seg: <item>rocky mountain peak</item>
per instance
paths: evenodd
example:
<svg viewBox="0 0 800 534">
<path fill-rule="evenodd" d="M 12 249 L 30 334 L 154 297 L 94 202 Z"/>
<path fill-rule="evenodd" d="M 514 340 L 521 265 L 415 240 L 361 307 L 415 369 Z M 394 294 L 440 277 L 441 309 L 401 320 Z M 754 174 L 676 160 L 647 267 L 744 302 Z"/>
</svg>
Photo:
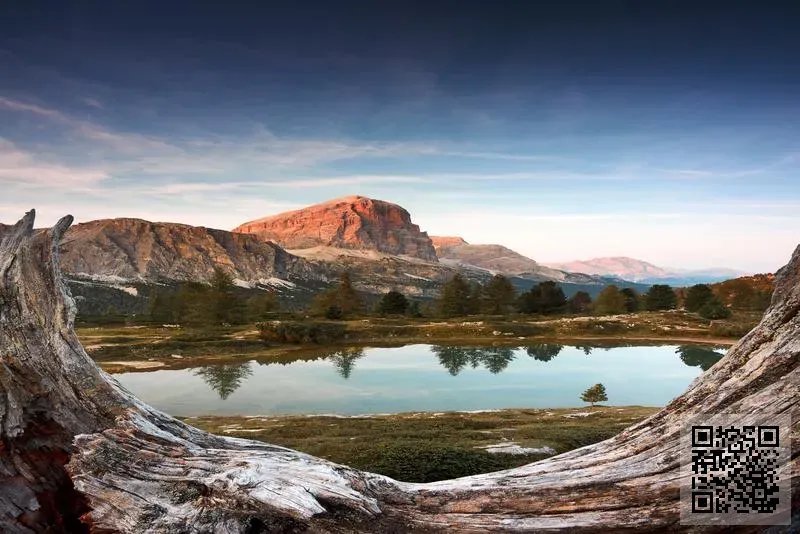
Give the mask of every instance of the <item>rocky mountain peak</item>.
<svg viewBox="0 0 800 534">
<path fill-rule="evenodd" d="M 253 234 L 264 240 L 274 242 L 287 249 L 305 249 L 322 246 L 356 249 L 369 249 L 395 255 L 406 255 L 433 262 L 438 260 L 432 241 L 425 232 L 420 231 L 419 226 L 412 223 L 410 213 L 400 206 L 389 202 L 356 195 L 339 198 L 297 210 L 282 213 L 247 222 L 235 228 L 233 232 Z"/>
<path fill-rule="evenodd" d="M 445 249 L 458 246 L 469 245 L 462 237 L 454 236 L 431 236 L 432 242 L 437 252 L 441 249 Z"/>
</svg>

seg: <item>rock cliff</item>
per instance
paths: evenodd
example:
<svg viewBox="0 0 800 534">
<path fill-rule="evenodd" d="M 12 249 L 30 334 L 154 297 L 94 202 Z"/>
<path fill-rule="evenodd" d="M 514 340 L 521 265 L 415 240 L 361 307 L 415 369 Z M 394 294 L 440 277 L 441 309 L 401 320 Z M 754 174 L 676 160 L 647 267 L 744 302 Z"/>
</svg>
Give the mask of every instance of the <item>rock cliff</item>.
<svg viewBox="0 0 800 534">
<path fill-rule="evenodd" d="M 236 278 L 246 281 L 255 281 L 272 278 L 312 277 L 315 269 L 304 260 L 288 253 L 275 244 L 265 242 L 253 236 L 206 228 L 173 223 L 162 223 L 123 218 L 92 221 L 72 227 L 65 235 L 60 261 L 63 271 L 72 275 L 96 278 L 155 281 L 162 280 L 208 280 L 215 266 L 221 266 Z"/>
<path fill-rule="evenodd" d="M 232 231 L 253 234 L 263 240 L 272 241 L 287 249 L 305 249 L 322 246 L 356 249 L 370 249 L 389 254 L 410 256 L 431 262 L 438 262 L 434 247 L 427 233 L 420 231 L 418 225 L 412 223 L 409 212 L 396 204 L 360 196 L 350 196 L 244 223 Z"/>
</svg>

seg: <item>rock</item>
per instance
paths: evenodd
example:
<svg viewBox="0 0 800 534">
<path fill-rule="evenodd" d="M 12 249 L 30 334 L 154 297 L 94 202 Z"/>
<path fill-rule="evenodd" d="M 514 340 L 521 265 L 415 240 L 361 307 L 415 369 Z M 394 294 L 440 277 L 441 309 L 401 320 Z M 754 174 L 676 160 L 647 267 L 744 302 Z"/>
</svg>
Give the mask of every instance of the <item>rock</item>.
<svg viewBox="0 0 800 534">
<path fill-rule="evenodd" d="M 221 266 L 236 278 L 249 281 L 263 279 L 313 275 L 314 268 L 305 261 L 290 254 L 275 244 L 264 242 L 256 237 L 227 231 L 172 223 L 161 223 L 129 218 L 98 220 L 76 225 L 67 231 L 61 249 L 60 266 L 65 273 L 104 281 L 125 280 L 208 280 L 215 266 Z"/>
<path fill-rule="evenodd" d="M 409 212 L 396 204 L 360 196 L 350 196 L 248 222 L 236 227 L 233 232 L 254 234 L 264 240 L 272 241 L 288 249 L 305 249 L 320 246 L 331 246 L 343 248 L 369 249 L 395 255 L 406 255 L 432 262 L 438 261 L 434 247 L 427 233 L 421 231 L 417 225 L 412 223 Z"/>
<path fill-rule="evenodd" d="M 37 532 L 101 532 L 140 533 L 217 532 L 222 534 L 248 532 L 619 532 L 730 532 L 724 528 L 696 528 L 680 523 L 680 485 L 690 483 L 676 450 L 680 434 L 694 417 L 734 413 L 733 425 L 749 424 L 765 414 L 792 414 L 789 461 L 776 474 L 792 488 L 792 524 L 800 524 L 800 417 L 800 248 L 778 275 L 772 303 L 759 325 L 730 349 L 724 357 L 658 413 L 607 440 L 514 469 L 425 484 L 411 484 L 357 470 L 279 446 L 207 434 L 144 404 L 98 368 L 85 352 L 74 331 L 75 307 L 58 269 L 58 243 L 72 220 L 66 216 L 52 230 L 33 231 L 33 211 L 14 226 L 0 225 L 0 392 L 0 531 L 11 534 Z M 766 531 L 757 525 L 742 532 Z M 769 530 L 788 533 L 792 527 Z"/>
<path fill-rule="evenodd" d="M 469 245 L 462 237 L 454 236 L 431 236 L 432 242 L 437 252 L 441 249 L 451 248 L 456 246 Z"/>
<path fill-rule="evenodd" d="M 450 265 L 459 266 L 463 268 L 471 267 L 507 275 L 538 281 L 550 280 L 560 282 L 584 284 L 604 284 L 608 283 L 596 276 L 592 276 L 576 272 L 567 272 L 542 265 L 534 260 L 504 246 L 497 244 L 470 244 L 460 237 L 449 237 L 433 236 L 431 239 L 441 262 Z"/>
</svg>

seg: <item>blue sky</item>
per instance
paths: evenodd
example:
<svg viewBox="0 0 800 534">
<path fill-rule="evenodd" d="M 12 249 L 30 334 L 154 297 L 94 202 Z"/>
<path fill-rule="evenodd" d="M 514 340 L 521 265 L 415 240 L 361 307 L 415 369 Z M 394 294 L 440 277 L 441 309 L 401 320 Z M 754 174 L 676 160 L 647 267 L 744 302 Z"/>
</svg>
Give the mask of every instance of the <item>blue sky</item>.
<svg viewBox="0 0 800 534">
<path fill-rule="evenodd" d="M 144 3 L 113 9 L 100 2 L 10 2 L 0 8 L 0 221 L 11 222 L 34 206 L 42 225 L 69 212 L 79 221 L 122 216 L 230 228 L 248 220 L 345 195 L 360 194 L 393 201 L 409 209 L 415 222 L 432 235 L 460 235 L 472 243 L 501 243 L 543 262 L 622 254 L 668 266 L 692 268 L 725 266 L 760 272 L 783 266 L 800 239 L 800 38 L 795 31 L 800 18 L 797 5 L 776 3 L 748 12 L 736 6 L 606 2 L 544 7 L 520 2 L 442 2 L 433 3 L 299 2 L 284 6 L 249 3 Z"/>
</svg>

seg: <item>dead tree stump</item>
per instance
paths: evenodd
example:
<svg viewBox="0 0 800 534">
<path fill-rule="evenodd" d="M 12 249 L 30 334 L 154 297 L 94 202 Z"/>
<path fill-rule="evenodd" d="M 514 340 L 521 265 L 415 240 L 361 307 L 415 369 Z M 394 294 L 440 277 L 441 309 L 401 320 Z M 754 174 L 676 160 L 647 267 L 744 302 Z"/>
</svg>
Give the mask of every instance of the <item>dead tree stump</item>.
<svg viewBox="0 0 800 534">
<path fill-rule="evenodd" d="M 379 475 L 362 472 L 281 447 L 251 441 L 211 435 L 187 425 L 142 403 L 96 366 L 83 349 L 74 332 L 75 306 L 58 268 L 58 243 L 73 219 L 67 216 L 50 230 L 34 230 L 33 210 L 14 226 L 0 225 L 0 529 L 4 533 L 60 532 L 189 533 L 326 532 L 558 532 L 693 531 L 679 522 L 679 429 L 693 415 L 732 412 L 748 415 L 764 411 L 793 414 L 792 458 L 782 475 L 791 478 L 795 521 L 800 520 L 800 246 L 778 275 L 772 304 L 759 325 L 728 351 L 727 355 L 659 413 L 606 441 L 516 469 L 428 484 L 403 483 Z M 750 527 L 747 531 L 760 532 L 764 527 Z"/>
</svg>

